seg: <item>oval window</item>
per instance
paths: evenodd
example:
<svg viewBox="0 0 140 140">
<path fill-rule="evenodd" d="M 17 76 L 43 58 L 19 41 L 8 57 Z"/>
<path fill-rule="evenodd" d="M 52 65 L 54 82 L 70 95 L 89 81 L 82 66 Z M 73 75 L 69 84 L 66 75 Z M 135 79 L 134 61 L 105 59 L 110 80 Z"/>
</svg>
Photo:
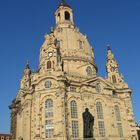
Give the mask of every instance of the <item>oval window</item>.
<svg viewBox="0 0 140 140">
<path fill-rule="evenodd" d="M 44 85 L 46 89 L 50 88 L 52 86 L 52 82 L 50 81 L 46 81 Z"/>
</svg>

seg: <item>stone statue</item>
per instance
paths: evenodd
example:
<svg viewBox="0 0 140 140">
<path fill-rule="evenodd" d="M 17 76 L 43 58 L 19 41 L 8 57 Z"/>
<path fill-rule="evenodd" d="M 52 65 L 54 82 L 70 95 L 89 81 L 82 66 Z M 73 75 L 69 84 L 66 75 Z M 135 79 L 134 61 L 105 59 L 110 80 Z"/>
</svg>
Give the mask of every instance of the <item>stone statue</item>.
<svg viewBox="0 0 140 140">
<path fill-rule="evenodd" d="M 90 113 L 88 108 L 86 108 L 84 113 L 83 114 L 83 123 L 84 131 L 83 129 L 84 137 L 85 138 L 93 138 L 93 132 L 94 118 L 92 114 Z"/>
</svg>

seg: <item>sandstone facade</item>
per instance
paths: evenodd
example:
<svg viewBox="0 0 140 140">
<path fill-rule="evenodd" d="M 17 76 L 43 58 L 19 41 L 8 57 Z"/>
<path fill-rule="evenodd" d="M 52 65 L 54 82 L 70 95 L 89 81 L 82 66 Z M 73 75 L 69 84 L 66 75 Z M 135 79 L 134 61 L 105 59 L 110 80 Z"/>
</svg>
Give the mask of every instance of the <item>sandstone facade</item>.
<svg viewBox="0 0 140 140">
<path fill-rule="evenodd" d="M 29 64 L 26 65 L 21 82 L 20 89 L 16 98 L 10 107 L 12 111 L 11 118 L 11 131 L 13 135 L 13 139 L 20 140 L 83 140 L 83 121 L 82 114 L 87 107 L 95 119 L 94 130 L 94 136 L 96 140 L 137 140 L 137 133 L 132 106 L 132 101 L 131 96 L 132 92 L 123 78 L 118 69 L 118 65 L 110 48 L 108 47 L 106 68 L 107 72 L 107 78 L 104 78 L 97 75 L 98 70 L 94 60 L 94 52 L 93 48 L 88 41 L 87 37 L 81 33 L 77 27 L 75 27 L 73 19 L 73 11 L 69 5 L 64 2 L 62 2 L 55 13 L 56 23 L 56 27 L 50 30 L 52 31 L 45 36 L 45 40 L 40 49 L 40 62 L 37 71 L 31 72 Z"/>
</svg>

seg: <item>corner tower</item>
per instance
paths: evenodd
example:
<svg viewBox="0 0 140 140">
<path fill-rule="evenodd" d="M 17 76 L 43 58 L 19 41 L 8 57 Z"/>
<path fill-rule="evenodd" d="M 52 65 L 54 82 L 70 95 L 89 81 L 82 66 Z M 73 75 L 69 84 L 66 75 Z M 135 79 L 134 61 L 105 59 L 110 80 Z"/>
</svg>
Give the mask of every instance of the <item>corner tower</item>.
<svg viewBox="0 0 140 140">
<path fill-rule="evenodd" d="M 107 55 L 107 61 L 106 65 L 107 77 L 108 81 L 109 81 L 115 85 L 117 86 L 128 87 L 128 86 L 125 82 L 122 74 L 119 73 L 119 69 L 118 64 L 114 56 L 114 55 L 111 50 L 110 46 L 108 46 Z"/>
</svg>

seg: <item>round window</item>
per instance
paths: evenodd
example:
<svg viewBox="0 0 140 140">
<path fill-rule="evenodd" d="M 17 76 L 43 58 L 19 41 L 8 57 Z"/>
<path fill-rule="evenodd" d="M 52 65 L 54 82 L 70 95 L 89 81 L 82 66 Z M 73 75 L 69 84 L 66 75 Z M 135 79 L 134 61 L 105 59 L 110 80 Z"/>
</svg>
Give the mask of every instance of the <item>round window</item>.
<svg viewBox="0 0 140 140">
<path fill-rule="evenodd" d="M 50 88 L 52 84 L 52 82 L 50 81 L 46 81 L 44 85 L 46 89 Z"/>
</svg>

